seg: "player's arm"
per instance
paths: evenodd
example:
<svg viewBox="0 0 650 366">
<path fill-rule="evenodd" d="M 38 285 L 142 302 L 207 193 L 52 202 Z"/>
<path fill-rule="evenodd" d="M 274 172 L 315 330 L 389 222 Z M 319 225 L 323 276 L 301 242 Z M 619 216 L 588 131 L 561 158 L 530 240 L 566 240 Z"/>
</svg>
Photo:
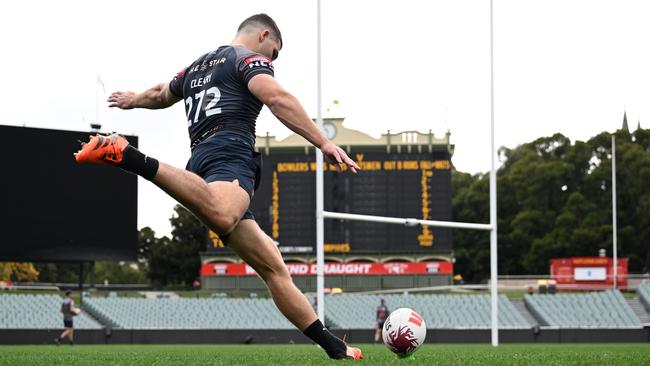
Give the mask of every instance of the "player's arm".
<svg viewBox="0 0 650 366">
<path fill-rule="evenodd" d="M 112 93 L 107 100 L 109 103 L 109 107 L 116 107 L 122 109 L 144 108 L 149 109 L 160 109 L 169 107 L 182 99 L 174 95 L 170 90 L 169 83 L 161 83 L 141 93 L 136 93 L 129 91 L 124 92 L 120 91 Z"/>
<path fill-rule="evenodd" d="M 344 150 L 337 146 L 328 139 L 322 133 L 309 117 L 304 109 L 297 99 L 287 91 L 271 76 L 267 74 L 259 74 L 252 77 L 248 83 L 248 89 L 263 103 L 268 106 L 272 113 L 285 125 L 290 129 L 303 137 L 322 151 L 329 163 L 344 163 L 355 173 L 361 168 L 351 159 L 347 155 Z"/>
<path fill-rule="evenodd" d="M 73 300 L 71 300 L 70 305 L 70 311 L 72 314 L 73 315 L 78 315 L 78 311 L 79 313 L 81 309 L 77 307 L 76 306 Z"/>
</svg>

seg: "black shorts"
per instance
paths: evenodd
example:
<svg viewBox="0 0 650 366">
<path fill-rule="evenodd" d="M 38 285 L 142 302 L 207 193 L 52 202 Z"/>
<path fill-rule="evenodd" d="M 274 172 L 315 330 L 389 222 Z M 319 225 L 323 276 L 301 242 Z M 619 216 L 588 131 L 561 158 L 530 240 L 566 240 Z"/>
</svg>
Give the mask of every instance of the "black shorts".
<svg viewBox="0 0 650 366">
<path fill-rule="evenodd" d="M 73 328 L 73 320 L 64 320 L 64 327 L 67 328 Z"/>
<path fill-rule="evenodd" d="M 252 200 L 255 190 L 259 187 L 261 174 L 261 155 L 257 153 L 246 139 L 231 131 L 219 131 L 199 144 L 192 150 L 192 154 L 186 166 L 186 170 L 193 172 L 203 178 L 206 182 L 223 181 L 231 182 L 236 179 Z M 255 219 L 249 206 L 241 219 Z"/>
</svg>

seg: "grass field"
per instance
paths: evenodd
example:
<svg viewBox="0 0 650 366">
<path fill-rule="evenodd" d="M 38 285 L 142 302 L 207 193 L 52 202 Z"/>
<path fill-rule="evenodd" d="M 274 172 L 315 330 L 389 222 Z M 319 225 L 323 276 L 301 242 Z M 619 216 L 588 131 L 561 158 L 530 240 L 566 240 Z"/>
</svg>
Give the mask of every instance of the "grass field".
<svg viewBox="0 0 650 366">
<path fill-rule="evenodd" d="M 307 345 L 239 345 L 235 346 L 217 345 L 91 345 L 62 346 L 0 346 L 0 365 L 9 365 L 199 365 L 263 365 L 267 366 L 286 365 L 319 365 L 340 364 L 341 361 L 332 361 L 325 358 L 325 354 L 318 347 Z M 650 365 L 650 344 L 531 344 L 502 345 L 497 348 L 486 345 L 425 345 L 415 354 L 414 359 L 399 359 L 391 353 L 382 345 L 362 345 L 365 357 L 363 361 L 353 363 L 363 365 L 460 365 L 464 366 L 477 365 Z"/>
</svg>

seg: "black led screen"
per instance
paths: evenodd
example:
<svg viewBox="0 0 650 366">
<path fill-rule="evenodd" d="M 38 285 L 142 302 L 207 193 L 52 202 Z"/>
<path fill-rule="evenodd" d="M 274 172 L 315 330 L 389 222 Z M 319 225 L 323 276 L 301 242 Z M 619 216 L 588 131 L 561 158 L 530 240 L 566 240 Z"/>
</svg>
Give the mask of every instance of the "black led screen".
<svg viewBox="0 0 650 366">
<path fill-rule="evenodd" d="M 2 171 L 0 182 L 0 260 L 23 261 L 80 261 L 103 260 L 135 260 L 137 247 L 137 177 L 114 167 L 77 164 L 73 156 L 80 146 L 78 140 L 87 141 L 90 133 L 20 127 L 0 126 L 0 164 Z M 126 136 L 132 144 L 137 147 L 137 137 Z"/>
</svg>

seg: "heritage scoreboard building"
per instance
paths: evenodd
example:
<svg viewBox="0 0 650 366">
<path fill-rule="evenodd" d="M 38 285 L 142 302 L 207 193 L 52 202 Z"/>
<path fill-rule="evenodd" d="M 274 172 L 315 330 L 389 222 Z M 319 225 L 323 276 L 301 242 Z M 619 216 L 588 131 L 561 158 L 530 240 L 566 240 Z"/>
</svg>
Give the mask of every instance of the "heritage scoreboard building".
<svg viewBox="0 0 650 366">
<path fill-rule="evenodd" d="M 361 132 L 345 128 L 341 118 L 324 119 L 324 128 L 330 139 L 345 150 L 363 169 L 358 173 L 337 172 L 335 166 L 324 164 L 324 196 L 325 210 L 346 213 L 451 221 L 451 159 L 454 147 L 449 142 L 449 133 L 440 139 L 431 133 L 407 132 L 385 133 L 378 139 Z M 263 158 L 261 184 L 255 195 L 252 208 L 258 224 L 276 243 L 287 261 L 308 264 L 315 260 L 316 233 L 315 224 L 315 149 L 298 135 L 292 135 L 280 141 L 268 134 L 257 137 L 256 148 Z M 343 262 L 362 261 L 366 263 L 405 263 L 428 262 L 422 266 L 404 265 L 403 275 L 430 274 L 452 276 L 451 261 L 453 250 L 451 229 L 421 226 L 409 227 L 400 225 L 325 219 L 325 243 L 326 261 Z M 201 271 L 203 279 L 228 274 L 227 268 L 222 265 L 215 271 L 214 263 L 239 263 L 238 259 L 220 242 L 214 233 L 210 233 L 203 259 L 204 266 Z M 385 271 L 377 267 L 375 275 L 391 275 L 394 265 Z M 233 267 L 229 274 L 240 273 L 242 269 Z"/>
</svg>

